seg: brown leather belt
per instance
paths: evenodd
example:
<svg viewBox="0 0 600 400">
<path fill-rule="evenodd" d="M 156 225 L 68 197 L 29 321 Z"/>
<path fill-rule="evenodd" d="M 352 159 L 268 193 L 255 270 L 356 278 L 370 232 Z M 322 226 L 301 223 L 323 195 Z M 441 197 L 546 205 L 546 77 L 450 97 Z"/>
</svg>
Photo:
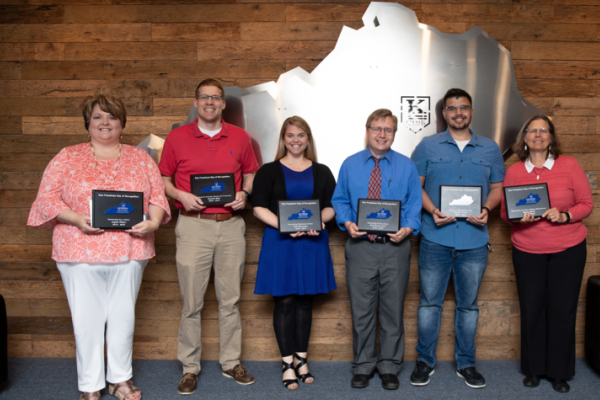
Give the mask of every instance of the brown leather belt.
<svg viewBox="0 0 600 400">
<path fill-rule="evenodd" d="M 187 211 L 184 209 L 180 209 L 180 214 L 188 217 L 204 219 L 218 221 L 223 221 L 231 219 L 237 213 L 202 213 L 195 211 Z"/>
</svg>

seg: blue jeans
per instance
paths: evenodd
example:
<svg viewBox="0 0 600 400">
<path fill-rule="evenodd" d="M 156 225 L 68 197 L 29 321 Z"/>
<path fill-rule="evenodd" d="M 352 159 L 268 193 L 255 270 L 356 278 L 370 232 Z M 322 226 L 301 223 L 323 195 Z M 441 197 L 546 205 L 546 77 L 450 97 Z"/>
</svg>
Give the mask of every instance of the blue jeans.
<svg viewBox="0 0 600 400">
<path fill-rule="evenodd" d="M 476 353 L 475 340 L 479 311 L 477 304 L 477 297 L 482 278 L 486 268 L 488 254 L 486 246 L 468 250 L 458 250 L 454 248 L 442 246 L 421 238 L 418 266 L 421 289 L 420 304 L 418 310 L 418 342 L 416 348 L 419 360 L 434 368 L 436 362 L 436 349 L 441 323 L 442 305 L 448 285 L 451 272 L 453 273 L 453 282 L 455 294 L 455 348 L 454 355 L 458 369 L 474 366 Z"/>
</svg>

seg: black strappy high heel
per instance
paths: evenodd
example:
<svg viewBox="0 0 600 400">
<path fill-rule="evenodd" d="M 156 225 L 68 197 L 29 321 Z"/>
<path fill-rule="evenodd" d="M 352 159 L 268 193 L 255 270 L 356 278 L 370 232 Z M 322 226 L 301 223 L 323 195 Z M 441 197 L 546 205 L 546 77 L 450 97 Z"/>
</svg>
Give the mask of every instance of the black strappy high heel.
<svg viewBox="0 0 600 400">
<path fill-rule="evenodd" d="M 295 379 L 289 379 L 283 380 L 283 384 L 285 388 L 290 390 L 294 390 L 298 389 L 298 379 L 297 378 Z M 282 374 L 286 372 L 288 370 L 294 370 L 293 363 L 287 363 L 284 361 L 282 361 L 283 368 L 282 369 Z M 295 388 L 290 388 L 289 386 L 293 384 L 297 385 Z"/>
<path fill-rule="evenodd" d="M 296 373 L 297 377 L 304 383 L 310 384 L 314 382 L 315 377 L 309 372 L 305 374 L 300 374 L 299 371 L 302 366 L 307 365 L 307 359 L 298 355 L 297 353 L 294 353 L 294 357 L 301 362 L 295 367 L 294 366 Z M 309 382 L 305 382 L 308 378 L 312 378 L 313 380 L 314 381 Z"/>
</svg>

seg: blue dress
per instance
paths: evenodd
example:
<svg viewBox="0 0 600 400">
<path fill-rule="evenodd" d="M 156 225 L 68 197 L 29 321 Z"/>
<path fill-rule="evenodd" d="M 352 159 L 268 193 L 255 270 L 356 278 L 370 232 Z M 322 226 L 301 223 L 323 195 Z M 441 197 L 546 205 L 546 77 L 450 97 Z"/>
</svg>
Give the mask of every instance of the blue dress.
<svg viewBox="0 0 600 400">
<path fill-rule="evenodd" d="M 303 295 L 308 294 L 326 293 L 337 288 L 334 276 L 332 260 L 329 247 L 329 238 L 326 228 L 317 236 L 304 235 L 295 239 L 288 234 L 279 234 L 277 229 L 267 226 L 264 232 L 254 294 L 270 294 L 274 296 L 283 296 L 293 294 Z M 313 199 L 313 172 L 311 167 L 301 172 L 293 171 L 282 164 L 285 179 L 287 199 L 292 200 Z"/>
</svg>

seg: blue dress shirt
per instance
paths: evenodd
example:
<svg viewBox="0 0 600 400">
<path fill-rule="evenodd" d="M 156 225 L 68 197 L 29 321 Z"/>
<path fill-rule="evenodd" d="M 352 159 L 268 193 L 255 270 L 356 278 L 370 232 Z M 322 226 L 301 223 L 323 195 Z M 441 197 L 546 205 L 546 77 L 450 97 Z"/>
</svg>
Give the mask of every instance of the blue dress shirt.
<svg viewBox="0 0 600 400">
<path fill-rule="evenodd" d="M 417 170 L 414 164 L 410 159 L 390 149 L 381 159 L 379 163 L 382 178 L 381 195 L 381 200 L 401 200 L 401 227 L 412 228 L 415 235 L 419 233 L 421 225 L 422 194 Z M 375 162 L 368 148 L 347 158 L 341 166 L 335 190 L 331 201 L 336 213 L 336 220 L 341 230 L 346 230 L 344 223 L 350 221 L 356 223 L 358 202 L 358 198 L 367 198 L 369 182 L 372 170 L 375 166 Z"/>
<path fill-rule="evenodd" d="M 504 160 L 497 144 L 492 140 L 476 135 L 471 131 L 472 138 L 461 152 L 448 130 L 425 138 L 418 145 L 413 154 L 412 159 L 416 165 L 419 176 L 426 177 L 424 189 L 436 207 L 440 209 L 440 185 L 451 185 L 482 186 L 482 206 L 485 201 L 490 190 L 490 183 L 502 182 L 505 174 Z M 423 212 L 423 220 L 422 235 L 428 240 L 437 244 L 461 250 L 473 249 L 486 245 L 489 240 L 487 225 L 481 227 L 470 223 L 465 220 L 461 220 L 438 227 L 434 222 L 432 215 L 427 212 Z"/>
</svg>

